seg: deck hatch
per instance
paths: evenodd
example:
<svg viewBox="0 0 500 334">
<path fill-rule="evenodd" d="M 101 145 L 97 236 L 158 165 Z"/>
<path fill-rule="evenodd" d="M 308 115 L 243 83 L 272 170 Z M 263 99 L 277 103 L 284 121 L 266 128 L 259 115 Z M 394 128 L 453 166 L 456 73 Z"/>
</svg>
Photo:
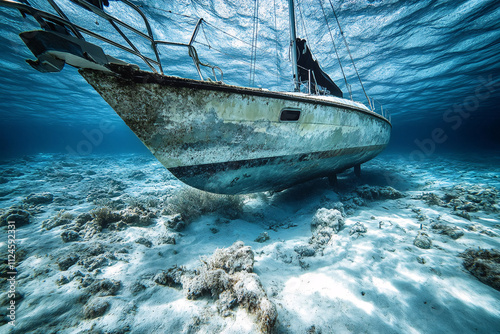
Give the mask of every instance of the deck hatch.
<svg viewBox="0 0 500 334">
<path fill-rule="evenodd" d="M 297 109 L 286 108 L 282 110 L 280 116 L 280 121 L 298 121 L 300 117 L 301 113 L 301 110 Z"/>
</svg>

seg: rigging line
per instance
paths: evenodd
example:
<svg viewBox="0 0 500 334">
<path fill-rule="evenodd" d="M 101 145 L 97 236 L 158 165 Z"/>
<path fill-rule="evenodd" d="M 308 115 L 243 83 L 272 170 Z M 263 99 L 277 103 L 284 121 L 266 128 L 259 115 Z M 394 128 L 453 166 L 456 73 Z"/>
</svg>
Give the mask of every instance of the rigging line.
<svg viewBox="0 0 500 334">
<path fill-rule="evenodd" d="M 332 3 L 331 0 L 329 0 L 330 4 L 336 20 L 338 26 L 342 37 L 346 46 L 346 48 L 348 52 L 357 76 L 360 82 L 361 86 L 366 98 L 367 98 L 370 108 L 373 109 L 373 107 L 369 97 L 368 96 L 365 89 L 355 64 L 351 53 L 346 40 L 344 33 L 342 29 L 336 13 Z"/>
<path fill-rule="evenodd" d="M 302 24 L 305 36 L 306 36 L 306 41 L 310 41 L 308 37 L 304 18 L 299 0 L 297 0 L 297 4 L 296 7 L 298 8 Z M 299 80 L 298 91 L 300 91 L 300 82 Z M 299 77 L 298 73 L 297 72 L 297 81 Z M 297 50 L 293 50 L 292 52 L 297 52 Z M 292 49 L 292 46 L 291 47 Z"/>
<path fill-rule="evenodd" d="M 322 2 L 322 0 L 318 0 L 319 3 L 321 7 L 326 24 L 333 44 L 336 56 L 338 60 L 343 77 L 346 85 L 346 89 L 348 90 L 351 100 L 353 100 L 351 88 L 350 90 L 349 87 L 345 73 L 339 56 L 337 47 L 336 46 L 335 41 L 333 37 L 332 31 L 329 25 L 324 8 Z"/>
<path fill-rule="evenodd" d="M 253 74 L 253 78 L 252 83 L 254 84 L 256 73 L 256 69 L 257 51 L 258 39 L 259 19 L 259 0 L 256 0 L 257 5 L 256 16 L 255 20 L 256 20 L 255 38 L 254 51 L 254 57 Z"/>
<path fill-rule="evenodd" d="M 299 10 L 300 15 L 303 28 L 305 36 L 307 41 L 309 41 L 309 40 L 306 28 L 304 17 L 302 12 L 301 7 L 299 0 L 297 0 L 297 7 Z"/>
<path fill-rule="evenodd" d="M 250 66 L 249 87 L 252 83 L 252 75 L 253 57 L 254 40 L 255 36 L 255 14 L 256 4 L 256 0 L 254 0 L 254 10 L 252 18 L 253 22 L 252 23 L 252 34 L 251 47 L 251 51 Z"/>
<path fill-rule="evenodd" d="M 219 49 L 215 48 L 214 47 L 202 42 L 196 41 L 193 42 L 211 49 L 212 50 L 220 53 L 235 60 L 236 61 L 245 64 L 252 64 L 248 61 L 243 60 L 239 57 L 236 57 Z M 257 66 L 258 69 L 264 72 L 269 70 L 268 69 L 261 66 Z M 289 76 L 285 76 L 278 73 L 279 77 L 285 79 L 289 80 Z"/>
<path fill-rule="evenodd" d="M 276 4 L 276 0 L 273 0 L 274 10 L 274 26 L 275 36 L 276 56 L 276 65 L 277 71 L 276 82 L 278 85 L 279 81 L 279 62 L 278 43 L 277 23 Z"/>
<path fill-rule="evenodd" d="M 252 46 L 252 43 L 250 43 L 242 39 L 223 30 L 211 24 L 205 20 L 203 20 L 202 27 L 204 23 L 205 24 L 206 24 L 212 28 L 219 31 L 220 32 L 241 42 L 250 46 Z M 270 55 L 272 55 L 272 54 L 269 50 L 259 47 L 256 44 L 255 46 L 256 50 L 258 50 L 264 53 L 266 53 Z"/>
<path fill-rule="evenodd" d="M 246 45 L 250 45 L 252 44 L 234 35 L 230 34 L 227 32 L 217 27 L 210 23 L 205 20 L 204 19 L 203 24 L 206 24 L 214 29 L 219 31 L 229 36 L 238 40 L 243 43 L 248 44 Z"/>
<path fill-rule="evenodd" d="M 210 43 L 208 39 L 205 31 L 204 26 L 205 25 L 201 24 L 202 30 L 206 41 L 209 46 L 209 48 L 211 48 Z M 202 23 L 206 22 L 203 19 Z"/>
<path fill-rule="evenodd" d="M 258 20 L 259 4 L 259 0 L 255 0 L 254 12 L 253 19 L 253 28 L 252 41 L 251 56 L 250 77 L 249 84 L 250 86 L 254 85 L 255 79 L 255 69 L 256 65 L 257 49 L 256 49 L 258 37 Z"/>
</svg>

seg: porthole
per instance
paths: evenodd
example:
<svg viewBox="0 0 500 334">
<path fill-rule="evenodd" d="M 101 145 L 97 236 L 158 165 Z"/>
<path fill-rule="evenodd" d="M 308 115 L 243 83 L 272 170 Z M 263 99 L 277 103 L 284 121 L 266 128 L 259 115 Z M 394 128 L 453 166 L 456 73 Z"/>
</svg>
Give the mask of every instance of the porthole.
<svg viewBox="0 0 500 334">
<path fill-rule="evenodd" d="M 298 121 L 300 117 L 301 111 L 298 109 L 294 109 L 286 108 L 282 110 L 280 116 L 280 121 Z"/>
</svg>

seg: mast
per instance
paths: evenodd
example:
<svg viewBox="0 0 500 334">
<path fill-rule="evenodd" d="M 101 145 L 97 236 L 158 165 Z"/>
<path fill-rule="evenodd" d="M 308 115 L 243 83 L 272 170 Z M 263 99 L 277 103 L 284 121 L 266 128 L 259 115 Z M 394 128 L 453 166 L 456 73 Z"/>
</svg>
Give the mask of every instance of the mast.
<svg viewBox="0 0 500 334">
<path fill-rule="evenodd" d="M 292 48 L 292 69 L 294 84 L 294 90 L 299 92 L 298 72 L 297 59 L 296 48 L 297 50 L 296 41 L 296 27 L 294 7 L 294 0 L 289 0 L 289 10 L 290 32 L 290 40 L 291 38 L 290 44 Z"/>
</svg>

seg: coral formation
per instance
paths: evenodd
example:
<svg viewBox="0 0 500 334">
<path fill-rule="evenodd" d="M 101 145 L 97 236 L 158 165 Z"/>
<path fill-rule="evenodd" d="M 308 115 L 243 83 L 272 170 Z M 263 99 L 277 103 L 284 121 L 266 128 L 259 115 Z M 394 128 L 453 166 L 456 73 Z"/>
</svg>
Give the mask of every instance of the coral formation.
<svg viewBox="0 0 500 334">
<path fill-rule="evenodd" d="M 413 244 L 418 247 L 422 249 L 430 249 L 432 245 L 432 241 L 431 240 L 427 234 L 423 232 L 418 232 L 418 234 L 414 240 Z"/>
<path fill-rule="evenodd" d="M 51 203 L 53 201 L 54 197 L 51 193 L 47 192 L 42 192 L 44 193 L 32 193 L 27 196 L 24 201 L 26 203 L 34 205 L 45 204 Z"/>
<path fill-rule="evenodd" d="M 389 186 L 384 187 L 376 186 L 363 185 L 356 189 L 356 193 L 362 198 L 368 200 L 373 200 L 394 199 L 398 199 L 406 196 L 399 191 Z"/>
<path fill-rule="evenodd" d="M 71 230 L 69 230 L 61 233 L 61 235 L 62 241 L 66 243 L 78 240 L 80 238 L 79 234 L 75 231 Z"/>
<path fill-rule="evenodd" d="M 171 235 L 161 235 L 158 240 L 159 244 L 166 244 L 175 245 L 176 243 L 176 241 L 175 236 Z"/>
<path fill-rule="evenodd" d="M 448 236 L 455 240 L 463 236 L 464 232 L 459 228 L 455 226 L 451 226 L 447 224 L 441 223 L 433 223 L 432 225 L 431 223 L 431 228 L 437 232 Z"/>
<path fill-rule="evenodd" d="M 312 220 L 311 224 L 311 228 L 313 232 L 319 230 L 323 228 L 331 228 L 335 233 L 339 232 L 344 225 L 344 218 L 339 210 L 333 209 L 320 208 L 315 214 Z"/>
<path fill-rule="evenodd" d="M 191 188 L 184 188 L 171 197 L 166 204 L 167 206 L 167 211 L 171 214 L 181 214 L 182 220 L 188 224 L 190 223 L 204 214 L 211 213 L 215 213 L 231 219 L 236 219 L 242 211 L 243 205 L 243 200 L 242 196 L 220 195 L 210 193 Z"/>
<path fill-rule="evenodd" d="M 208 270 L 217 269 L 222 269 L 229 274 L 242 271 L 249 272 L 253 272 L 254 258 L 254 254 L 250 246 L 244 246 L 243 242 L 235 242 L 231 247 L 224 249 L 217 249 L 212 256 L 205 261 Z"/>
<path fill-rule="evenodd" d="M 126 186 L 123 182 L 115 180 L 111 178 L 97 178 L 95 181 L 95 185 L 91 188 L 87 196 L 87 201 L 95 204 L 100 199 L 108 200 L 112 198 L 117 197 L 121 195 Z"/>
<path fill-rule="evenodd" d="M 81 213 L 76 218 L 70 213 L 61 210 L 52 218 L 42 222 L 42 228 L 49 230 L 59 226 L 64 226 L 65 231 L 62 232 L 61 236 L 64 242 L 80 240 L 88 240 L 105 229 L 114 230 L 120 230 L 129 226 L 146 226 L 151 224 L 156 216 L 154 211 L 147 209 L 143 209 L 136 207 L 132 208 L 128 207 L 120 211 L 116 211 L 106 206 L 96 208 L 87 213 Z"/>
<path fill-rule="evenodd" d="M 427 205 L 433 206 L 444 206 L 445 203 L 444 202 L 439 196 L 434 193 L 423 193 L 420 197 L 420 199 L 424 201 Z"/>
<path fill-rule="evenodd" d="M 89 221 L 91 221 L 93 217 L 92 216 L 90 213 L 80 213 L 75 219 L 75 221 L 74 221 L 77 227 L 81 227 L 82 226 Z"/>
<path fill-rule="evenodd" d="M 432 205 L 451 208 L 455 214 L 471 221 L 470 213 L 479 211 L 492 212 L 497 212 L 499 211 L 497 200 L 499 192 L 496 188 L 487 186 L 466 184 L 459 184 L 451 188 L 445 189 L 445 194 L 441 197 L 440 197 L 433 193 L 424 193 L 419 198 L 426 202 L 428 205 Z"/>
<path fill-rule="evenodd" d="M 179 231 L 183 230 L 186 226 L 186 224 L 182 218 L 182 214 L 175 214 L 173 215 L 165 216 L 163 222 L 166 227 L 175 231 Z"/>
<path fill-rule="evenodd" d="M 148 248 L 151 248 L 153 245 L 153 243 L 149 240 L 143 237 L 141 237 L 135 240 L 135 242 L 139 244 L 141 244 Z"/>
<path fill-rule="evenodd" d="M 349 233 L 351 235 L 355 234 L 359 236 L 359 235 L 367 232 L 367 229 L 365 225 L 359 222 L 357 222 L 353 225 L 352 225 L 350 230 Z"/>
<path fill-rule="evenodd" d="M 478 232 L 485 235 L 492 237 L 498 237 L 499 235 L 493 231 L 480 224 L 476 223 L 472 224 L 470 224 L 466 226 L 467 230 L 474 232 Z"/>
<path fill-rule="evenodd" d="M 79 256 L 76 254 L 72 253 L 64 256 L 57 261 L 57 263 L 61 271 L 64 271 L 68 269 L 75 264 L 79 260 Z"/>
<path fill-rule="evenodd" d="M 138 206 L 132 208 L 130 207 L 120 211 L 121 220 L 126 224 L 130 226 L 147 226 L 151 224 L 156 217 L 156 213 L 150 210 L 143 207 L 136 207 Z"/>
<path fill-rule="evenodd" d="M 256 242 L 263 243 L 270 239 L 270 237 L 268 233 L 267 232 L 264 232 L 260 233 L 258 237 L 254 240 Z"/>
<path fill-rule="evenodd" d="M 95 226 L 97 226 L 101 228 L 106 228 L 110 224 L 118 221 L 122 219 L 119 213 L 112 210 L 108 207 L 101 207 L 99 208 L 93 209 L 90 213 L 93 219 L 92 220 Z"/>
<path fill-rule="evenodd" d="M 116 294 L 117 292 L 121 287 L 121 282 L 116 280 L 106 279 L 100 279 L 102 280 L 97 280 L 92 283 L 87 289 L 89 293 L 90 293 L 94 296 L 112 296 Z"/>
<path fill-rule="evenodd" d="M 499 291 L 500 291 L 500 251 L 493 249 L 489 250 L 483 249 L 472 249 L 470 248 L 459 255 L 464 258 L 463 263 L 464 266 L 468 271 L 482 282 L 490 286 Z"/>
<path fill-rule="evenodd" d="M 8 225 L 8 222 L 15 222 L 16 227 L 17 227 L 29 224 L 31 221 L 31 215 L 29 211 L 18 208 L 11 208 L 5 213 L 0 216 L 0 227 Z"/>
<path fill-rule="evenodd" d="M 116 258 L 114 254 L 110 251 L 108 251 L 109 247 L 105 247 L 99 243 L 94 243 L 84 247 L 80 247 L 79 251 L 80 257 L 78 264 L 82 266 L 89 271 L 93 271 L 100 268 L 104 266 L 110 265 Z"/>
<path fill-rule="evenodd" d="M 299 245 L 294 247 L 294 251 L 301 257 L 311 257 L 315 255 L 316 253 L 316 252 L 315 248 L 309 245 Z"/>
<path fill-rule="evenodd" d="M 73 214 L 69 213 L 70 212 L 65 212 L 65 210 L 60 210 L 56 215 L 50 219 L 46 220 L 42 222 L 42 228 L 49 230 L 59 226 L 66 225 L 70 224 L 74 218 Z"/>
<path fill-rule="evenodd" d="M 256 322 L 263 333 L 270 333 L 276 324 L 277 316 L 276 307 L 268 298 L 258 276 L 253 272 L 254 254 L 250 247 L 245 245 L 241 242 L 237 242 L 225 249 L 217 249 L 211 257 L 202 260 L 203 265 L 194 271 L 188 271 L 182 268 L 175 267 L 156 275 L 153 280 L 160 285 L 176 286 L 181 285 L 188 299 L 195 299 L 205 295 L 209 295 L 217 299 L 216 304 L 220 314 L 224 316 L 229 316 L 233 308 L 237 306 L 243 307 L 249 312 L 255 315 Z"/>
<path fill-rule="evenodd" d="M 366 205 L 366 201 L 384 200 L 389 199 L 389 200 L 402 198 L 406 196 L 405 194 L 389 186 L 382 187 L 378 186 L 363 185 L 358 187 L 352 192 L 341 195 L 342 203 L 335 203 L 334 208 L 342 212 L 343 215 L 352 215 L 358 207 Z"/>
<path fill-rule="evenodd" d="M 159 273 L 154 276 L 153 281 L 158 284 L 167 286 L 171 287 L 180 286 L 181 284 L 181 280 L 182 276 L 186 271 L 184 268 L 175 266 L 171 268 L 170 268 L 165 272 L 163 272 Z"/>
<path fill-rule="evenodd" d="M 459 184 L 450 189 L 443 198 L 446 203 L 456 211 L 460 211 L 475 212 L 480 210 L 488 212 L 498 212 L 497 200 L 499 192 L 496 188 L 487 186 L 466 184 Z"/>
<path fill-rule="evenodd" d="M 309 240 L 309 244 L 314 248 L 315 253 L 324 249 L 333 235 L 339 232 L 344 225 L 344 218 L 339 210 L 333 209 L 319 208 L 313 218 L 311 224 L 312 236 Z M 299 248 L 295 251 L 306 256 L 312 256 L 308 248 Z"/>
<path fill-rule="evenodd" d="M 110 306 L 109 302 L 103 299 L 99 298 L 95 298 L 90 301 L 85 306 L 83 311 L 83 315 L 85 319 L 94 319 L 103 315 L 104 315 L 109 308 Z"/>
<path fill-rule="evenodd" d="M 0 226 L 5 226 L 9 224 L 9 222 L 13 222 L 17 225 L 15 226 L 17 227 L 29 224 L 31 221 L 31 214 L 27 211 L 22 209 L 12 208 L 9 210 L 4 214 L 0 217 Z"/>
</svg>

